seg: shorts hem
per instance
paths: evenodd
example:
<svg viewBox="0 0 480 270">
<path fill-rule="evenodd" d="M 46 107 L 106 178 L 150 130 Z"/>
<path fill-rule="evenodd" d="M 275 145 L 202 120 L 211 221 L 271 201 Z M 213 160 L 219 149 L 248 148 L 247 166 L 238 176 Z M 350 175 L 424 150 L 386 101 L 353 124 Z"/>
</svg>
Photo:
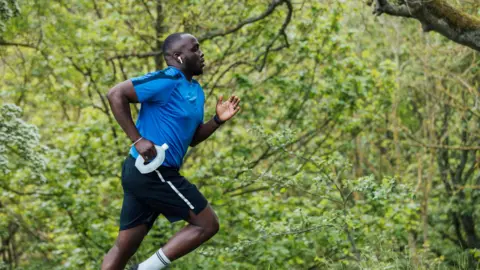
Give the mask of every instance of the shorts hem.
<svg viewBox="0 0 480 270">
<path fill-rule="evenodd" d="M 119 231 L 121 231 L 129 229 L 134 228 L 141 225 L 145 225 L 147 226 L 147 230 L 150 230 L 153 226 L 154 225 L 146 221 L 141 221 L 143 222 L 139 222 L 127 225 L 121 226 L 119 227 Z"/>
<path fill-rule="evenodd" d="M 181 215 L 183 214 L 173 215 L 164 215 L 164 216 L 170 223 L 174 223 L 182 220 L 188 222 L 189 214 L 191 210 L 195 215 L 197 215 L 205 209 L 208 205 L 208 201 L 200 207 L 196 207 L 193 209 L 188 209 L 186 213 L 187 214 Z"/>
</svg>

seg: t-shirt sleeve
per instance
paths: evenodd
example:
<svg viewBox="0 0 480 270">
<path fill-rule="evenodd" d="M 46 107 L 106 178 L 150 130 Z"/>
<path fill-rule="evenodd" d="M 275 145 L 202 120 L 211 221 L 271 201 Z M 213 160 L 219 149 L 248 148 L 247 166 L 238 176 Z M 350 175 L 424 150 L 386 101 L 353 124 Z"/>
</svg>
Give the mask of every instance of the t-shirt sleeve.
<svg viewBox="0 0 480 270">
<path fill-rule="evenodd" d="M 167 102 L 173 89 L 176 87 L 177 81 L 174 77 L 166 74 L 162 71 L 155 72 L 149 73 L 143 76 L 132 78 L 131 80 L 139 102 L 142 103 L 146 102 L 165 103 Z"/>
</svg>

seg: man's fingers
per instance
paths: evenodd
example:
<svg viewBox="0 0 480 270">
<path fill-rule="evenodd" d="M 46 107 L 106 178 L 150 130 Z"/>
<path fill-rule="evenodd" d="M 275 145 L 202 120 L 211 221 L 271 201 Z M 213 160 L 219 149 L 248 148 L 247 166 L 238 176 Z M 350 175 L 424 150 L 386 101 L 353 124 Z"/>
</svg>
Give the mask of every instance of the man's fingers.
<svg viewBox="0 0 480 270">
<path fill-rule="evenodd" d="M 152 148 L 150 148 L 146 151 L 146 155 L 148 159 L 149 160 L 153 160 L 155 156 L 152 150 Z"/>
<path fill-rule="evenodd" d="M 220 96 L 219 97 L 217 103 L 217 105 L 222 104 L 223 100 L 223 95 L 222 95 Z"/>
<path fill-rule="evenodd" d="M 143 158 L 146 162 L 149 158 L 148 151 L 141 151 L 143 152 L 139 153 Z"/>
<path fill-rule="evenodd" d="M 240 99 L 238 97 L 234 96 L 234 98 L 231 103 L 231 108 L 236 109 L 238 106 L 240 102 Z"/>
<path fill-rule="evenodd" d="M 155 146 L 152 142 L 148 141 L 146 141 L 144 145 L 143 144 L 139 150 L 139 154 L 142 156 L 145 161 L 149 161 L 154 159 L 156 156 L 156 150 Z"/>
<path fill-rule="evenodd" d="M 138 151 L 140 156 L 146 161 L 147 161 L 149 156 L 148 154 L 148 150 L 144 150 L 140 149 Z"/>
<path fill-rule="evenodd" d="M 239 105 L 240 101 L 240 100 L 237 96 L 233 103 L 234 107 L 237 107 Z"/>
</svg>

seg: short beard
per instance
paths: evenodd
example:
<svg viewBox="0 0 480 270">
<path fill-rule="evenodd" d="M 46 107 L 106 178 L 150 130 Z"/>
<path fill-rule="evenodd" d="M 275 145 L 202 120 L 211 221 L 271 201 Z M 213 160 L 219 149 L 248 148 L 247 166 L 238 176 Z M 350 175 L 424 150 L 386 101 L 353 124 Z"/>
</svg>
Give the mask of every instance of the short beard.
<svg viewBox="0 0 480 270">
<path fill-rule="evenodd" d="M 191 74 L 194 76 L 202 75 L 203 73 L 203 69 L 201 68 L 197 68 L 199 69 L 193 69 L 191 70 Z"/>
<path fill-rule="evenodd" d="M 201 69 L 194 72 L 195 77 L 196 76 L 202 75 L 203 74 L 203 70 Z"/>
</svg>

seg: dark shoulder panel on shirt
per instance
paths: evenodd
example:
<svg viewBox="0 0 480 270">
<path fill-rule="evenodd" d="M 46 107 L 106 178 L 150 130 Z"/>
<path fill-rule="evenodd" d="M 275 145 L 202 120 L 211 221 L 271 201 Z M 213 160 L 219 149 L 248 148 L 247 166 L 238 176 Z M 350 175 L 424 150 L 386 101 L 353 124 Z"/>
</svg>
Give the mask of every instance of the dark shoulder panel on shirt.
<svg viewBox="0 0 480 270">
<path fill-rule="evenodd" d="M 171 68 L 167 68 L 162 70 L 153 72 L 146 75 L 141 78 L 134 80 L 132 80 L 133 85 L 136 86 L 156 80 L 166 79 L 167 80 L 177 80 L 181 78 L 182 77 L 180 73 L 176 70 Z"/>
</svg>

